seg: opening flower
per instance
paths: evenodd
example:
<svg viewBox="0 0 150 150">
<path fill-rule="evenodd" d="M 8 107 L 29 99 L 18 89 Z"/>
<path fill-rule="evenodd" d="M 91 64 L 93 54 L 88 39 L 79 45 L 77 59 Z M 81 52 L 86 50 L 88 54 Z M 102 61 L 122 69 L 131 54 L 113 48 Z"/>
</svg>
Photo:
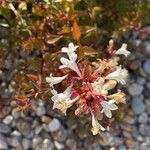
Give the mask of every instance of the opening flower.
<svg viewBox="0 0 150 150">
<path fill-rule="evenodd" d="M 104 78 L 106 79 L 110 79 L 115 80 L 120 83 L 123 84 L 125 84 L 128 76 L 128 73 L 126 69 L 122 69 L 120 64 L 119 68 L 118 66 L 115 71 L 109 74 Z"/>
<path fill-rule="evenodd" d="M 119 103 L 126 103 L 125 93 L 121 92 L 121 90 L 118 90 L 117 93 L 110 95 L 107 96 L 108 99 L 112 99 L 116 101 L 117 105 Z"/>
<path fill-rule="evenodd" d="M 53 95 L 52 98 L 51 98 L 54 103 L 53 108 L 54 109 L 56 108 L 60 110 L 66 115 L 66 113 L 67 109 L 71 107 L 73 104 L 74 103 L 76 102 L 79 97 L 77 97 L 73 99 L 70 98 L 71 94 L 70 91 L 71 93 L 70 89 L 71 91 L 71 86 L 70 86 L 62 93 L 56 93 L 58 92 L 53 89 L 52 91 L 51 91 Z"/>
<path fill-rule="evenodd" d="M 119 48 L 116 52 L 117 55 L 125 55 L 127 57 L 129 54 L 130 56 L 130 53 L 127 49 L 127 44 L 123 43 L 121 47 L 122 48 Z"/>
<path fill-rule="evenodd" d="M 76 46 L 72 43 L 69 43 L 68 47 L 64 47 L 60 50 L 64 53 L 67 53 L 68 56 L 73 53 L 75 52 L 75 50 L 80 46 Z"/>
<path fill-rule="evenodd" d="M 80 72 L 76 62 L 75 61 L 77 60 L 77 56 L 74 52 L 70 53 L 72 52 L 68 53 L 68 55 L 69 59 L 62 57 L 60 60 L 62 64 L 59 68 L 60 69 L 65 68 L 69 68 L 74 71 L 81 77 L 81 72 Z"/>
<path fill-rule="evenodd" d="M 53 85 L 57 84 L 63 81 L 67 76 L 68 75 L 65 75 L 61 77 L 53 77 L 51 73 L 50 76 L 51 77 L 46 77 L 46 81 L 48 82 L 51 87 L 53 87 Z"/>
<path fill-rule="evenodd" d="M 111 100 L 107 101 L 102 101 L 101 104 L 103 108 L 101 112 L 105 114 L 109 119 L 110 117 L 111 119 L 112 115 L 111 111 L 114 110 L 118 109 L 118 105 L 117 107 L 114 103 L 115 103 L 115 100 Z"/>
<path fill-rule="evenodd" d="M 94 82 L 95 83 L 90 83 L 92 84 L 93 92 L 95 95 L 100 95 L 100 94 L 104 96 L 108 94 L 108 90 L 109 90 L 115 87 L 117 83 L 115 82 L 117 81 L 112 80 L 107 81 L 109 82 L 105 82 L 104 78 L 99 78 L 99 80 Z"/>
<path fill-rule="evenodd" d="M 91 112 L 92 118 L 92 127 L 91 131 L 93 134 L 94 135 L 98 134 L 100 131 L 105 131 L 105 128 L 100 124 L 96 118 L 96 115 L 95 117 L 94 113 Z"/>
</svg>

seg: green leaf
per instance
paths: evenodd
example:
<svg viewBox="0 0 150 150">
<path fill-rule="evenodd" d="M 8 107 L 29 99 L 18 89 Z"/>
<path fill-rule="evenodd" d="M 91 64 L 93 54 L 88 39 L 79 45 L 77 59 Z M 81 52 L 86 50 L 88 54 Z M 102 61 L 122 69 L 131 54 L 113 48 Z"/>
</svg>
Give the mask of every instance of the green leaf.
<svg viewBox="0 0 150 150">
<path fill-rule="evenodd" d="M 5 19 L 0 19 L 0 26 L 5 27 L 9 27 L 9 23 L 8 25 Z"/>
<path fill-rule="evenodd" d="M 54 44 L 62 38 L 63 36 L 52 35 L 48 35 L 47 38 L 47 43 L 50 44 Z"/>
</svg>

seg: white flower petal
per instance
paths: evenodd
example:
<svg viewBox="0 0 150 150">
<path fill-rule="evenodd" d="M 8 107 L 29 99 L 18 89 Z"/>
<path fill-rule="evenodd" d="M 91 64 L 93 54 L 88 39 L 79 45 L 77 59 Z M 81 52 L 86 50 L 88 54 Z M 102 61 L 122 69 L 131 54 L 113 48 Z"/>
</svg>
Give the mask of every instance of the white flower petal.
<svg viewBox="0 0 150 150">
<path fill-rule="evenodd" d="M 129 54 L 130 56 L 130 53 L 127 49 L 127 44 L 123 43 L 121 47 L 122 48 L 119 48 L 116 52 L 117 55 L 125 55 L 127 57 Z"/>
<path fill-rule="evenodd" d="M 58 68 L 60 69 L 65 67 L 69 68 L 74 71 L 80 76 L 81 76 L 81 74 L 77 65 L 76 62 L 69 60 L 66 58 L 62 57 L 60 60 L 63 65 Z"/>
<path fill-rule="evenodd" d="M 69 49 L 73 49 L 74 48 L 74 44 L 72 42 L 70 43 L 69 43 L 68 47 Z"/>
<path fill-rule="evenodd" d="M 73 98 L 75 99 L 70 99 L 71 94 L 71 90 L 72 86 L 71 84 L 63 93 L 57 93 L 57 91 L 53 90 L 52 91 L 53 96 L 52 96 L 51 100 L 54 102 L 53 107 L 54 110 L 56 108 L 60 110 L 65 114 L 66 114 L 67 109 L 73 105 L 78 99 L 80 97 Z"/>
<path fill-rule="evenodd" d="M 74 44 L 73 43 L 69 43 L 68 47 L 64 47 L 60 50 L 62 50 L 62 52 L 67 53 L 68 56 L 75 52 L 75 51 L 78 47 L 79 46 L 74 46 Z"/>
<path fill-rule="evenodd" d="M 117 110 L 118 108 L 119 107 L 114 104 L 110 104 L 112 105 L 109 105 L 109 109 L 112 110 Z"/>
<path fill-rule="evenodd" d="M 112 116 L 112 114 L 110 110 L 109 109 L 105 109 L 104 114 L 109 118 L 113 117 Z"/>
<path fill-rule="evenodd" d="M 105 128 L 101 125 L 100 124 L 93 113 L 91 111 L 92 119 L 92 129 L 91 130 L 94 136 L 95 135 L 97 134 L 101 131 L 99 130 L 105 131 Z"/>
<path fill-rule="evenodd" d="M 67 53 L 68 52 L 68 48 L 64 47 L 63 46 L 62 51 L 63 53 Z"/>
<path fill-rule="evenodd" d="M 125 84 L 128 76 L 128 71 L 125 69 L 121 69 L 121 65 L 118 67 L 117 67 L 115 71 L 109 74 L 105 77 L 105 79 L 109 79 L 116 80 L 116 81 L 122 83 L 120 84 Z"/>
<path fill-rule="evenodd" d="M 62 65 L 58 68 L 61 69 L 68 67 L 65 65 Z"/>
<path fill-rule="evenodd" d="M 113 117 L 112 116 L 111 110 L 115 110 L 118 109 L 118 105 L 117 107 L 114 103 L 115 103 L 115 100 L 112 100 L 108 101 L 102 101 L 101 104 L 103 108 L 101 112 L 102 113 L 103 113 L 109 118 Z"/>
<path fill-rule="evenodd" d="M 57 84 L 63 81 L 67 76 L 67 75 L 60 77 L 53 77 L 51 73 L 50 76 L 51 77 L 46 77 L 46 81 L 49 83 L 52 88 L 53 86 L 53 85 Z"/>
<path fill-rule="evenodd" d="M 61 63 L 66 66 L 68 66 L 68 65 L 70 62 L 71 61 L 66 58 L 62 57 L 63 58 L 60 58 Z"/>
<path fill-rule="evenodd" d="M 75 62 L 77 59 L 77 54 L 73 53 L 71 53 L 70 55 L 69 53 L 69 58 L 70 60 Z"/>
</svg>

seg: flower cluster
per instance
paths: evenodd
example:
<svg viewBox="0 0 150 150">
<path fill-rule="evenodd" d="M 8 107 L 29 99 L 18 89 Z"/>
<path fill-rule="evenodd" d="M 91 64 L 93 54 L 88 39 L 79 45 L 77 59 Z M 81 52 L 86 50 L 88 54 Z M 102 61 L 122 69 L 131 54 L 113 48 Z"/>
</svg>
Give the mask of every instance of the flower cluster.
<svg viewBox="0 0 150 150">
<path fill-rule="evenodd" d="M 100 120 L 104 117 L 112 118 L 112 111 L 118 109 L 117 104 L 126 102 L 125 94 L 120 90 L 116 92 L 112 92 L 114 88 L 115 88 L 117 84 L 125 84 L 126 82 L 128 73 L 126 69 L 122 69 L 122 65 L 118 66 L 118 62 L 117 55 L 123 55 L 127 56 L 131 53 L 127 49 L 127 44 L 122 44 L 121 48 L 117 50 L 114 50 L 112 40 L 109 45 L 108 50 L 112 57 L 109 59 L 98 59 L 94 62 L 86 62 L 83 60 L 78 60 L 76 52 L 79 46 L 75 46 L 73 43 L 69 43 L 68 47 L 63 47 L 61 52 L 66 54 L 67 57 L 60 57 L 60 61 L 62 65 L 58 68 L 62 73 L 61 77 L 55 77 L 50 74 L 50 77 L 47 77 L 46 80 L 49 84 L 51 88 L 51 92 L 53 95 L 51 99 L 54 102 L 53 109 L 57 108 L 57 109 L 61 110 L 65 115 L 69 107 L 74 106 L 75 108 L 75 115 L 86 114 L 91 114 L 92 118 L 92 128 L 91 130 L 94 136 L 95 135 L 106 129 L 100 124 Z M 55 89 L 55 85 L 65 81 L 69 85 L 64 92 L 57 92 Z"/>
</svg>

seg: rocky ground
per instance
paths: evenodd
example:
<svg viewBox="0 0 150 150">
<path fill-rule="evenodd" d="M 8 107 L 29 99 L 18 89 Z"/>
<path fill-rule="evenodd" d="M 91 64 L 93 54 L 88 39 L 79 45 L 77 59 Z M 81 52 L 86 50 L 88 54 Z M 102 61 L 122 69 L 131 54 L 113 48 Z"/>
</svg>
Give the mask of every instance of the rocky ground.
<svg viewBox="0 0 150 150">
<path fill-rule="evenodd" d="M 122 123 L 117 125 L 116 129 L 110 132 L 101 133 L 103 138 L 97 137 L 93 137 L 92 134 L 90 135 L 81 136 L 74 132 L 74 127 L 68 127 L 61 117 L 54 117 L 51 110 L 49 106 L 47 106 L 41 101 L 38 103 L 36 111 L 32 113 L 28 114 L 24 114 L 21 112 L 17 113 L 15 109 L 15 103 L 13 101 L 5 106 L 1 104 L 0 117 L 0 150 L 31 150 L 29 149 L 36 150 L 150 150 L 150 36 L 145 36 L 141 38 L 139 32 L 133 30 L 133 31 L 124 34 L 123 40 L 128 42 L 131 46 L 132 51 L 132 55 L 128 58 L 127 63 L 128 69 L 130 74 L 128 84 L 126 88 L 127 92 L 127 105 L 124 119 Z M 4 72 L 0 71 L 0 76 L 4 79 L 0 86 L 5 87 L 9 76 L 11 76 L 10 72 L 6 75 Z M 9 98 L 12 89 L 9 85 L 1 96 L 1 98 L 5 99 Z M 141 31 L 144 33 L 148 28 L 145 28 Z M 11 81 L 10 85 L 14 83 Z"/>
</svg>

